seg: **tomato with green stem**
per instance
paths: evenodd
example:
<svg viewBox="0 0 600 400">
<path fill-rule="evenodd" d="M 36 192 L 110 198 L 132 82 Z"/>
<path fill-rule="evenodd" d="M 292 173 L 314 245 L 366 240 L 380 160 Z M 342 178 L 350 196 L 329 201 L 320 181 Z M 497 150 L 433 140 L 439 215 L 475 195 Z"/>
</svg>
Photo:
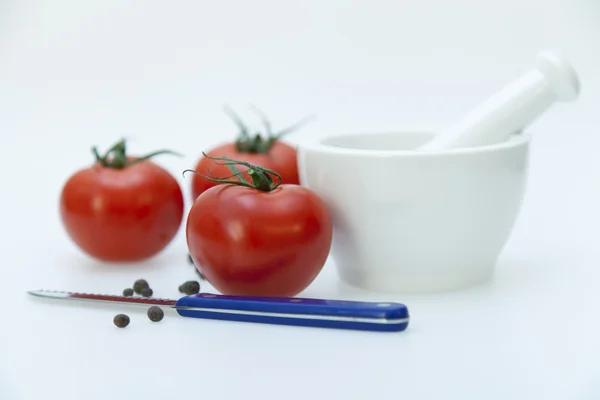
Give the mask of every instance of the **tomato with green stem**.
<svg viewBox="0 0 600 400">
<path fill-rule="evenodd" d="M 206 153 L 212 157 L 225 157 L 246 162 L 254 165 L 258 165 L 279 172 L 284 184 L 299 184 L 297 161 L 297 152 L 296 148 L 282 141 L 282 137 L 298 129 L 308 121 L 309 117 L 303 119 L 291 126 L 278 132 L 274 133 L 267 117 L 258 108 L 252 108 L 259 114 L 265 129 L 266 137 L 260 133 L 250 134 L 249 130 L 240 117 L 226 106 L 225 111 L 238 127 L 240 131 L 238 138 L 234 142 L 230 142 L 217 146 Z M 213 165 L 210 159 L 202 157 L 193 170 L 205 175 L 210 167 L 217 176 L 223 176 L 230 172 L 226 165 Z M 200 174 L 192 178 L 191 186 L 192 200 L 196 199 L 199 195 L 208 189 L 221 183 L 204 179 Z M 246 180 L 251 178 L 245 174 Z"/>
<path fill-rule="evenodd" d="M 276 171 L 246 162 L 225 157 L 213 157 L 203 154 L 216 165 L 224 167 L 231 173 L 227 177 L 216 178 L 209 169 L 207 175 L 191 170 L 196 176 L 220 184 L 203 192 L 195 201 L 188 215 L 186 225 L 186 236 L 189 252 L 196 267 L 219 292 L 228 295 L 263 296 L 294 296 L 307 288 L 320 273 L 329 255 L 332 239 L 332 222 L 326 205 L 314 191 L 300 185 L 282 184 L 282 176 Z M 236 165 L 248 167 L 246 171 L 239 171 Z"/>
<path fill-rule="evenodd" d="M 100 155 L 96 147 L 91 149 L 95 157 L 95 162 L 92 166 L 78 170 L 68 178 L 62 189 L 60 200 L 60 214 L 63 225 L 72 241 L 86 254 L 100 260 L 110 262 L 133 262 L 147 259 L 158 254 L 173 240 L 183 221 L 184 203 L 181 187 L 173 175 L 149 159 L 160 154 L 179 154 L 168 150 L 161 150 L 141 157 L 127 156 L 125 140 L 121 140 L 109 149 L 104 155 Z"/>
</svg>

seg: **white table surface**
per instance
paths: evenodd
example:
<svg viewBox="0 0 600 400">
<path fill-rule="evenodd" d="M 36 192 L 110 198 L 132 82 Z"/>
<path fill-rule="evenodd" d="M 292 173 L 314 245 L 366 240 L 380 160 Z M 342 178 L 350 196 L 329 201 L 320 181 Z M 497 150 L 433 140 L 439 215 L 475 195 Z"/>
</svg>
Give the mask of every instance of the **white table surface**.
<svg viewBox="0 0 600 400">
<path fill-rule="evenodd" d="M 596 399 L 599 394 L 600 326 L 596 317 L 600 298 L 599 283 L 598 206 L 598 161 L 591 161 L 593 150 L 572 145 L 561 148 L 534 146 L 530 186 L 518 224 L 500 260 L 496 275 L 490 284 L 460 292 L 423 296 L 374 294 L 346 287 L 338 282 L 332 262 L 327 264 L 319 278 L 302 295 L 314 297 L 405 302 L 413 316 L 408 330 L 402 333 L 371 333 L 196 320 L 168 314 L 161 323 L 152 324 L 142 310 L 104 306 L 90 307 L 58 301 L 43 301 L 25 296 L 25 290 L 43 288 L 116 294 L 140 277 L 148 279 L 158 297 L 176 297 L 178 284 L 195 276 L 187 261 L 183 234 L 161 255 L 145 265 L 126 267 L 103 266 L 81 255 L 65 236 L 56 215 L 54 202 L 60 179 L 51 177 L 51 167 L 25 165 L 20 173 L 26 178 L 18 203 L 8 200 L 13 212 L 4 211 L 3 220 L 13 236 L 4 238 L 5 275 L 1 284 L 4 296 L 0 351 L 0 392 L 3 399 L 126 399 L 135 396 L 147 399 L 183 398 L 191 394 L 205 398 L 236 399 L 372 398 L 391 399 L 402 397 L 425 399 L 452 398 L 475 399 Z M 126 310 L 133 320 L 128 328 L 119 330 L 111 323 L 114 314 Z M 30 149 L 33 156 L 49 149 Z M 566 157 L 578 151 L 579 157 Z M 38 180 L 49 182 L 36 186 Z"/>
<path fill-rule="evenodd" d="M 232 10 L 243 6 L 241 1 L 204 15 L 190 2 L 165 9 L 162 2 L 141 1 L 91 2 L 7 2 L 0 70 L 0 121 L 2 184 L 0 215 L 2 238 L 0 350 L 0 400 L 216 399 L 293 399 L 600 399 L 600 245 L 600 166 L 598 57 L 592 52 L 599 32 L 590 9 L 551 9 L 544 2 L 516 14 L 509 3 L 459 2 L 479 17 L 469 18 L 456 10 L 457 2 L 437 2 L 436 20 L 430 21 L 433 0 L 382 15 L 366 1 L 340 14 L 341 3 L 310 1 L 293 11 L 298 18 L 286 19 L 277 2 L 261 1 L 262 9 L 248 6 L 227 23 Z M 412 319 L 408 330 L 401 333 L 370 333 L 185 319 L 169 313 L 161 323 L 150 323 L 141 309 L 42 301 L 27 296 L 24 291 L 37 288 L 118 293 L 140 276 L 148 279 L 158 297 L 175 297 L 179 283 L 195 276 L 187 260 L 183 229 L 166 251 L 149 262 L 133 266 L 105 266 L 82 255 L 67 238 L 58 218 L 57 203 L 62 182 L 76 169 L 91 162 L 90 146 L 97 144 L 104 149 L 122 135 L 130 136 L 136 153 L 167 147 L 185 152 L 183 160 L 163 156 L 156 160 L 175 174 L 189 194 L 189 183 L 179 173 L 192 166 L 200 151 L 234 134 L 233 126 L 222 114 L 219 106 L 228 101 L 241 108 L 251 101 L 266 109 L 280 127 L 314 111 L 321 119 L 291 141 L 338 131 L 387 130 L 425 123 L 439 125 L 452 119 L 523 70 L 537 50 L 551 43 L 564 47 L 579 65 L 585 88 L 577 107 L 558 107 L 535 126 L 529 185 L 521 214 L 491 283 L 464 291 L 423 296 L 377 294 L 350 288 L 338 282 L 332 260 L 302 296 L 345 299 L 399 301 L 408 305 Z M 116 329 L 112 317 L 123 310 L 133 317 L 128 329 Z M 406 50 L 406 59 L 391 57 L 389 49 L 396 45 Z M 440 15 L 451 14 L 465 31 L 458 31 Z M 274 20 L 281 35 L 271 38 L 266 22 Z M 547 10 L 546 19 L 531 27 L 539 9 Z M 361 34 L 355 29 L 357 17 L 370 24 Z M 417 35 L 423 43 L 411 47 L 410 38 Z M 299 34 L 309 19 L 312 31 Z M 265 8 L 282 17 L 271 19 Z M 333 42 L 337 53 L 329 58 Z M 484 41 L 494 49 L 485 52 Z"/>
</svg>

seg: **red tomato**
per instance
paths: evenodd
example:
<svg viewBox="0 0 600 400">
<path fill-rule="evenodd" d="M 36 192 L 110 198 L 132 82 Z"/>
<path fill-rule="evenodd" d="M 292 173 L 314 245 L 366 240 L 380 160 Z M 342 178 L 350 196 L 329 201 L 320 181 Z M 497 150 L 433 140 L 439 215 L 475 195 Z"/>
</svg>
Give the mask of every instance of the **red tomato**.
<svg viewBox="0 0 600 400">
<path fill-rule="evenodd" d="M 113 152 L 97 159 L 93 166 L 77 171 L 65 182 L 60 199 L 60 213 L 64 227 L 72 240 L 85 253 L 100 260 L 112 262 L 130 262 L 143 260 L 152 257 L 164 249 L 174 239 L 183 219 L 184 205 L 182 192 L 178 183 L 171 174 L 145 157 L 139 159 L 125 156 L 125 143 L 121 140 L 122 147 L 115 146 Z"/>
<path fill-rule="evenodd" d="M 302 120 L 296 124 L 275 134 L 271 132 L 270 125 L 263 115 L 263 121 L 267 130 L 266 138 L 259 134 L 252 135 L 248 134 L 248 130 L 241 120 L 231 111 L 227 110 L 230 116 L 237 124 L 241 132 L 236 142 L 225 143 L 205 153 L 212 157 L 225 157 L 236 160 L 243 161 L 277 171 L 281 175 L 284 184 L 299 184 L 299 179 L 297 165 L 297 152 L 296 148 L 280 140 L 283 135 L 291 132 L 301 126 L 306 120 Z M 209 167 L 212 175 L 221 177 L 231 175 L 230 171 L 226 166 L 213 164 L 211 160 L 203 157 L 198 162 L 194 170 L 207 176 Z M 192 193 L 192 200 L 196 199 L 201 193 L 218 184 L 205 179 L 199 175 L 195 175 L 192 179 L 191 189 Z M 249 179 L 248 175 L 244 176 Z"/>
<path fill-rule="evenodd" d="M 265 191 L 251 187 L 229 184 L 222 184 L 206 191 L 196 199 L 187 217 L 186 232 L 188 248 L 196 267 L 219 292 L 229 295 L 264 296 L 294 296 L 308 287 L 321 271 L 329 254 L 332 238 L 332 225 L 329 212 L 324 203 L 316 193 L 302 186 L 284 184 Z"/>
</svg>

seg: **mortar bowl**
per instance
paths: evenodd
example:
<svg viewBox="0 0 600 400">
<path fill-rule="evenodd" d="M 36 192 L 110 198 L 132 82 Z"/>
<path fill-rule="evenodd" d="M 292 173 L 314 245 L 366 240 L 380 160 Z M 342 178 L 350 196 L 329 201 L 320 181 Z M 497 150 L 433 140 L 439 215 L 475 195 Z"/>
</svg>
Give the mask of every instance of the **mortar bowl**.
<svg viewBox="0 0 600 400">
<path fill-rule="evenodd" d="M 446 150 L 437 152 L 420 152 L 415 150 L 435 136 L 435 132 L 419 131 L 401 131 L 331 135 L 298 147 L 300 184 L 314 190 L 326 202 L 332 217 L 334 230 L 331 254 L 339 277 L 344 283 L 367 290 L 392 293 L 429 293 L 463 289 L 489 281 L 493 276 L 498 259 L 510 236 L 521 209 L 527 183 L 530 137 L 528 133 L 518 133 L 505 142 L 487 146 Z"/>
</svg>

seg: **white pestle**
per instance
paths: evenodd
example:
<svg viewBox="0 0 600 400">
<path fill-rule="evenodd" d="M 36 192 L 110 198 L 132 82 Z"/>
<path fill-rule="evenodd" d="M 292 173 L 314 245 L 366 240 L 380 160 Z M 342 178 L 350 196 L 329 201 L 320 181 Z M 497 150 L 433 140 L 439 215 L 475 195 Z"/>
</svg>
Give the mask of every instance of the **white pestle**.
<svg viewBox="0 0 600 400">
<path fill-rule="evenodd" d="M 473 109 L 457 123 L 452 126 L 418 149 L 420 151 L 438 151 L 447 149 L 491 145 L 507 140 L 510 136 L 520 131 L 531 123 L 543 113 L 556 101 L 566 102 L 575 100 L 579 96 L 580 90 L 579 79 L 575 70 L 568 62 L 553 52 L 543 51 L 538 54 L 538 67 L 526 73 Z"/>
</svg>

